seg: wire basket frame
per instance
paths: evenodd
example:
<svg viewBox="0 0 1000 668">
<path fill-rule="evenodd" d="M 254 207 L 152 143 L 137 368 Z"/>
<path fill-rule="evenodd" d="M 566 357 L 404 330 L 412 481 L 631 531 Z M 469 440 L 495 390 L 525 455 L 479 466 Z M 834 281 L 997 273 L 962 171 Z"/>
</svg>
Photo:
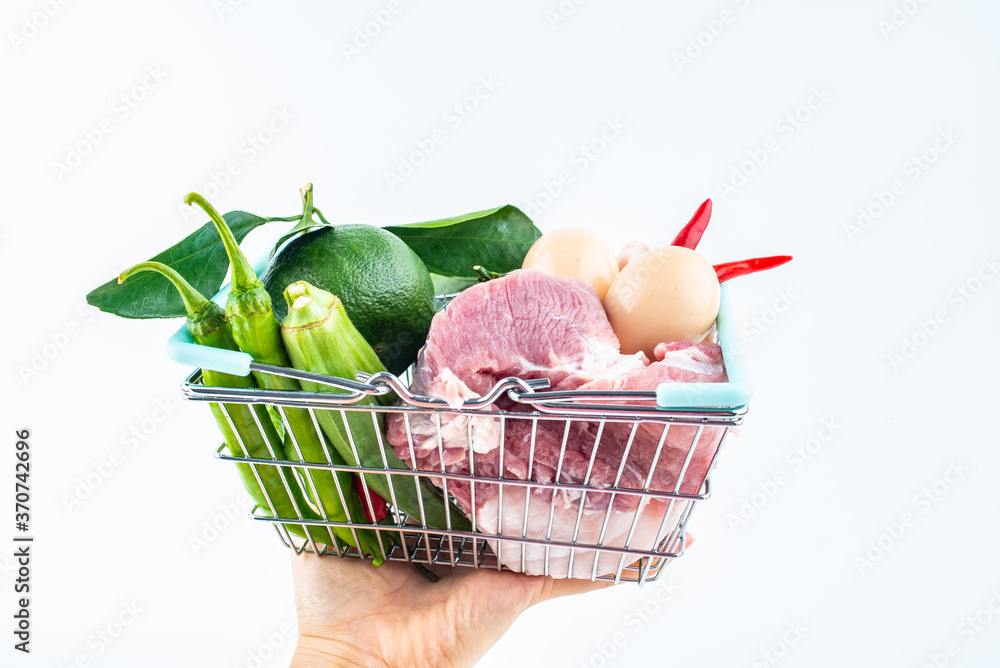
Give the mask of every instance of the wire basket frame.
<svg viewBox="0 0 1000 668">
<path fill-rule="evenodd" d="M 353 448 L 351 412 L 370 414 L 380 446 L 391 449 L 383 426 L 395 421 L 397 433 L 405 433 L 410 467 L 416 467 L 415 451 L 439 449 L 435 468 L 391 469 L 383 452 L 382 468 L 286 459 L 271 451 L 272 459 L 233 456 L 223 445 L 215 454 L 221 460 L 249 466 L 260 483 L 259 467 L 275 466 L 291 468 L 307 492 L 312 484 L 310 470 L 386 475 L 392 491 L 398 483 L 435 488 L 445 497 L 445 526 L 430 526 L 424 517 L 406 514 L 389 498 L 389 516 L 379 524 L 329 521 L 320 503 L 310 509 L 323 520 L 307 519 L 303 508 L 295 507 L 296 517 L 281 516 L 271 507 L 254 507 L 249 516 L 273 526 L 284 543 L 298 553 L 364 558 L 358 549 L 337 539 L 332 529 L 375 530 L 387 561 L 512 570 L 531 574 L 639 583 L 658 579 L 664 566 L 684 553 L 688 523 L 695 506 L 711 494 L 710 474 L 731 428 L 742 423 L 747 406 L 666 409 L 655 406 L 656 392 L 612 391 L 546 391 L 547 381 L 510 378 L 499 381 L 488 394 L 456 408 L 439 399 L 414 395 L 408 389 L 408 372 L 402 379 L 385 372 L 352 380 L 334 378 L 253 362 L 250 369 L 331 386 L 340 393 L 210 387 L 203 384 L 199 368 L 181 386 L 186 399 L 222 404 L 226 416 L 225 404 L 264 404 L 293 438 L 285 412 L 286 408 L 306 408 L 322 441 L 318 411 L 329 411 L 344 424 Z M 516 431 L 530 435 L 525 471 L 515 474 L 504 463 L 505 437 Z M 445 466 L 443 429 L 462 429 L 467 431 L 467 463 Z M 496 454 L 476 453 L 473 429 L 479 423 L 500 429 Z M 394 392 L 399 399 L 392 407 L 367 403 L 368 398 Z M 455 529 L 459 499 L 473 530 Z M 429 441 L 417 439 L 415 425 L 431 426 Z M 499 457 L 494 474 L 483 472 L 486 457 Z M 373 514 L 373 501 L 366 488 L 359 501 Z M 334 474 L 342 503 L 354 490 L 342 488 Z M 298 524 L 304 537 L 288 531 Z M 509 407 L 497 411 L 498 399 Z M 574 439 L 586 433 L 584 444 Z M 568 453 L 576 469 L 570 472 Z"/>
</svg>

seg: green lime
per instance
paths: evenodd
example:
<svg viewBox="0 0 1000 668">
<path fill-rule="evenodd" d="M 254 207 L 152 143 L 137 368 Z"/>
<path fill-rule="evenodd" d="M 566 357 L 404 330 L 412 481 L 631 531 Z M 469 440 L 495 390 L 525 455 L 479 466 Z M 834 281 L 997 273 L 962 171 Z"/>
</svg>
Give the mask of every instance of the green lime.
<svg viewBox="0 0 1000 668">
<path fill-rule="evenodd" d="M 347 315 L 390 372 L 399 375 L 413 363 L 426 337 L 434 312 L 434 290 L 431 278 L 423 262 L 402 240 L 381 228 L 359 224 L 346 224 L 312 231 L 293 240 L 272 260 L 261 279 L 271 297 L 274 314 L 281 322 L 287 313 L 287 305 L 282 293 L 289 284 L 302 279 L 341 298 Z"/>
</svg>

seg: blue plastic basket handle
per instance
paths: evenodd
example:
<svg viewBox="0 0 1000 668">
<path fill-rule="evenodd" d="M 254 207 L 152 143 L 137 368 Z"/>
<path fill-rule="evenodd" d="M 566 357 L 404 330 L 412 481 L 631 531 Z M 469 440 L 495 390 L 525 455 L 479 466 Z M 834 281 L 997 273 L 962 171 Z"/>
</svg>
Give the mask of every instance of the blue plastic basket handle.
<svg viewBox="0 0 1000 668">
<path fill-rule="evenodd" d="M 739 340 L 729 301 L 727 285 L 722 285 L 720 310 L 716 325 L 728 377 L 728 383 L 661 383 L 657 389 L 657 405 L 664 408 L 741 407 L 747 404 L 753 393 L 753 388 L 747 369 L 742 345 Z"/>
<path fill-rule="evenodd" d="M 253 360 L 249 354 L 243 352 L 220 349 L 196 344 L 188 331 L 187 326 L 183 324 L 167 341 L 166 350 L 168 357 L 174 361 L 186 366 L 207 369 L 239 376 L 250 375 L 250 364 Z M 211 300 L 224 307 L 232 285 L 227 282 Z M 263 255 L 253 267 L 259 277 L 266 268 L 269 260 L 269 252 Z"/>
</svg>

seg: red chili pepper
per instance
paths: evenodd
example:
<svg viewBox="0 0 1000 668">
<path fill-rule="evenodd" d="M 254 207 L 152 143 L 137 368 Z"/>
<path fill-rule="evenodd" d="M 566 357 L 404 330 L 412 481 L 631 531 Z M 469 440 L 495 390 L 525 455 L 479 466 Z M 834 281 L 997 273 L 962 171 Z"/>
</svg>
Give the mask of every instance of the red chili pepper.
<svg viewBox="0 0 1000 668">
<path fill-rule="evenodd" d="M 675 246 L 681 246 L 694 250 L 699 242 L 709 222 L 712 211 L 712 203 L 711 199 L 706 199 L 698 208 L 691 219 L 678 234 L 670 245 Z"/>
<path fill-rule="evenodd" d="M 730 279 L 762 271 L 776 267 L 786 263 L 792 260 L 792 256 L 772 256 L 731 262 L 713 265 L 720 283 Z"/>
<path fill-rule="evenodd" d="M 374 519 L 369 508 L 368 500 L 365 494 L 365 485 L 356 474 L 353 478 L 354 487 L 359 499 L 365 517 L 369 523 L 378 524 L 388 516 L 389 512 L 388 503 L 381 497 L 368 487 L 368 494 L 370 494 L 372 510 L 374 510 Z"/>
</svg>

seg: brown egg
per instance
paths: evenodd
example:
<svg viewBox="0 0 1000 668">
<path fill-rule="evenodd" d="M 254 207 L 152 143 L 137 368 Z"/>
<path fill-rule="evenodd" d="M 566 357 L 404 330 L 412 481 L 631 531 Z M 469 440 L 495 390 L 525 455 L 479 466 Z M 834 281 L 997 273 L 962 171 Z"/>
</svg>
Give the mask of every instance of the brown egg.
<svg viewBox="0 0 1000 668">
<path fill-rule="evenodd" d="M 576 227 L 564 227 L 545 234 L 537 240 L 529 250 L 522 264 L 522 268 L 534 268 L 560 278 L 573 276 L 581 278 L 591 283 L 597 292 L 599 298 L 603 300 L 611 284 L 618 274 L 618 261 L 613 251 L 603 239 L 591 231 Z"/>
<path fill-rule="evenodd" d="M 658 343 L 676 341 L 699 342 L 706 336 L 717 318 L 720 301 L 720 285 L 712 265 L 697 252 L 683 247 L 668 246 L 648 251 L 632 259 L 618 275 L 608 292 L 603 303 L 613 330 L 620 340 L 622 353 L 631 354 L 641 351 L 651 360 L 655 359 L 653 351 Z"/>
<path fill-rule="evenodd" d="M 650 246 L 643 242 L 639 241 L 632 241 L 625 244 L 619 252 L 618 257 L 619 270 L 622 270 L 632 259 L 645 252 L 651 250 Z"/>
</svg>

